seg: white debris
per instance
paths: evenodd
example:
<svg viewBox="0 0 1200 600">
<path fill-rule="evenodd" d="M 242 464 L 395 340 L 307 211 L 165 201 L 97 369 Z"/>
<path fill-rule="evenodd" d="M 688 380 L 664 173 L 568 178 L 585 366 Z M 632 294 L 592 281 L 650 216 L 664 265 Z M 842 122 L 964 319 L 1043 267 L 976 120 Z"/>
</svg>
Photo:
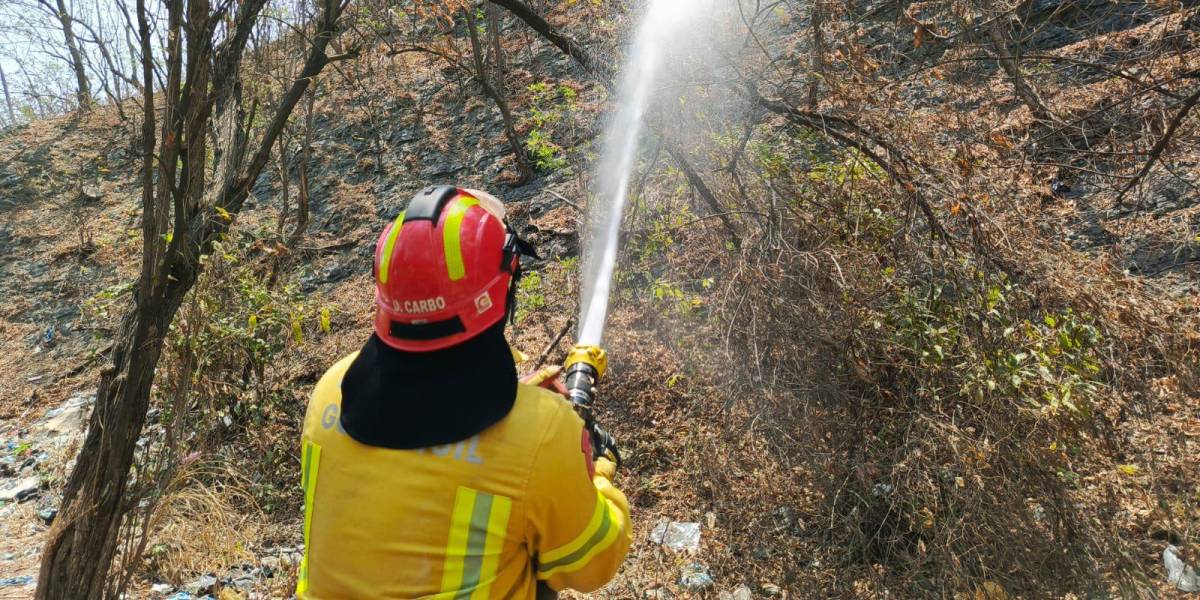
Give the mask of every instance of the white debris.
<svg viewBox="0 0 1200 600">
<path fill-rule="evenodd" d="M 650 540 L 655 543 L 662 544 L 675 551 L 682 551 L 695 552 L 700 548 L 701 528 L 699 522 L 678 522 L 662 520 L 653 529 L 650 534 Z"/>
<path fill-rule="evenodd" d="M 1200 577 L 1192 567 L 1185 564 L 1178 555 L 1178 548 L 1170 544 L 1163 552 L 1163 560 L 1168 576 L 1168 583 L 1174 585 L 1177 589 L 1187 592 L 1195 592 L 1200 591 Z"/>
<path fill-rule="evenodd" d="M 0 501 L 5 502 L 20 501 L 32 495 L 40 486 L 40 480 L 37 476 L 23 478 L 10 485 L 0 489 Z"/>
</svg>

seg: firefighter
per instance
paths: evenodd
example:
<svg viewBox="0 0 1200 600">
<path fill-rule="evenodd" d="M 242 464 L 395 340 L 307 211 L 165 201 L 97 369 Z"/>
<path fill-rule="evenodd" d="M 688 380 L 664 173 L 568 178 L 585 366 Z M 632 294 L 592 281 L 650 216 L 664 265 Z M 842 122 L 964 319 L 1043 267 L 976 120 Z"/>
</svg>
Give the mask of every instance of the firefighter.
<svg viewBox="0 0 1200 600">
<path fill-rule="evenodd" d="M 530 599 L 549 590 L 593 591 L 606 583 L 621 565 L 632 539 L 628 500 L 612 483 L 616 466 L 610 455 L 598 456 L 584 424 L 561 394 L 519 381 L 504 326 L 513 309 L 521 258 L 533 251 L 505 222 L 502 202 L 484 192 L 445 186 L 425 188 L 378 238 L 375 254 L 375 332 L 360 350 L 336 363 L 319 380 L 309 403 L 303 429 L 304 551 L 296 591 L 299 599 L 392 598 Z M 557 380 L 555 372 L 543 373 L 543 386 Z"/>
</svg>

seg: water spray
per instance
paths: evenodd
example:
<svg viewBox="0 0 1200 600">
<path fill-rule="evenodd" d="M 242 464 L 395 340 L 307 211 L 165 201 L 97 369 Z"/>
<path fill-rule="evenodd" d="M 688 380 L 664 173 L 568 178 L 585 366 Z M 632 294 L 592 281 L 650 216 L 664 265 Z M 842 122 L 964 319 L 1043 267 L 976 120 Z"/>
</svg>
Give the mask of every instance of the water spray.
<svg viewBox="0 0 1200 600">
<path fill-rule="evenodd" d="M 588 208 L 589 226 L 585 240 L 581 306 L 577 342 L 568 355 L 564 365 L 568 396 L 591 433 L 596 456 L 612 453 L 619 462 L 614 439 L 596 425 L 593 410 L 597 387 L 606 370 L 608 357 L 601 345 L 608 305 L 622 218 L 643 128 L 643 117 L 650 103 L 650 93 L 664 55 L 672 44 L 674 35 L 683 31 L 688 22 L 704 13 L 688 0 L 651 0 L 640 25 L 618 87 L 617 112 L 608 126 L 601 160 L 595 175 L 594 197 Z"/>
</svg>

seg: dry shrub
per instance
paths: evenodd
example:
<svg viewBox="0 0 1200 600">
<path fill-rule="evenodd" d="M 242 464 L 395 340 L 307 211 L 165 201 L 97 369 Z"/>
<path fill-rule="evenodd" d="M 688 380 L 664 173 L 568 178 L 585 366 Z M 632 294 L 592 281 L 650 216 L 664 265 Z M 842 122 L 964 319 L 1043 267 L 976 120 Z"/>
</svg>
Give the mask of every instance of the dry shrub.
<svg viewBox="0 0 1200 600">
<path fill-rule="evenodd" d="M 263 517 L 249 490 L 251 484 L 224 466 L 194 464 L 182 470 L 158 502 L 148 521 L 149 539 L 147 569 L 159 578 L 178 585 L 199 574 L 214 572 L 220 573 L 236 565 L 256 562 L 251 548 L 258 538 Z"/>
<path fill-rule="evenodd" d="M 1132 398 L 1142 397 L 1148 382 L 1170 376 L 1193 378 L 1187 358 L 1195 344 L 1167 324 L 1194 320 L 1098 271 L 1095 265 L 1012 227 L 1005 237 L 1012 254 L 977 239 L 974 246 L 933 237 L 904 202 L 870 177 L 852 173 L 825 181 L 805 181 L 790 191 L 801 198 L 795 210 L 774 214 L 768 230 L 742 220 L 745 244 L 733 253 L 718 222 L 691 219 L 686 202 L 656 197 L 642 227 L 632 227 L 616 312 L 649 314 L 639 322 L 617 327 L 663 331 L 674 363 L 703 390 L 688 411 L 723 430 L 686 449 L 706 459 L 696 480 L 729 480 L 728 471 L 763 475 L 691 492 L 714 506 L 744 506 L 748 497 L 765 500 L 728 539 L 728 557 L 762 557 L 762 547 L 789 548 L 779 533 L 793 528 L 815 560 L 846 575 L 834 583 L 793 555 L 783 577 L 826 594 L 876 595 L 887 589 L 904 597 L 948 597 L 997 589 L 1030 598 L 1081 592 L 1144 596 L 1148 574 L 1117 494 L 1104 477 L 1135 451 L 1118 432 Z M 769 460 L 744 452 L 763 439 L 774 454 Z M 798 525 L 779 525 L 794 508 Z"/>
</svg>

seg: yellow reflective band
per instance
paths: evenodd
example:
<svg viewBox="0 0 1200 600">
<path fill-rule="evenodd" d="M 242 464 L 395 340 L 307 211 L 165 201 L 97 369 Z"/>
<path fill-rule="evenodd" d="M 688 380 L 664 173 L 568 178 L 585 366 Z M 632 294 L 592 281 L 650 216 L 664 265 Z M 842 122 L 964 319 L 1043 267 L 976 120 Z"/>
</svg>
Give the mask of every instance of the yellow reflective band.
<svg viewBox="0 0 1200 600">
<path fill-rule="evenodd" d="M 478 600 L 489 600 L 490 590 L 497 576 L 499 568 L 499 561 L 506 536 L 509 517 L 511 510 L 511 499 L 495 495 L 487 525 L 487 534 L 481 571 L 480 587 L 475 596 Z"/>
<path fill-rule="evenodd" d="M 395 244 L 399 234 L 403 226 L 405 215 L 405 211 L 401 211 L 394 222 L 385 243 L 379 267 L 379 272 L 377 276 L 380 283 L 387 283 L 391 259 Z"/>
<path fill-rule="evenodd" d="M 305 548 L 298 575 L 296 595 L 302 599 L 308 591 L 308 574 L 309 556 L 311 547 L 310 538 L 316 486 L 320 463 L 321 447 L 310 441 L 305 441 L 303 451 L 302 474 L 302 486 L 304 493 L 305 513 L 303 533 Z"/>
<path fill-rule="evenodd" d="M 439 600 L 488 600 L 491 587 L 497 578 L 500 557 L 506 537 L 512 502 L 510 498 L 484 493 L 465 487 L 459 487 L 456 494 L 443 568 L 440 592 L 432 597 Z"/>
<path fill-rule="evenodd" d="M 620 521 L 611 514 L 611 508 L 605 498 L 597 492 L 597 510 L 587 528 L 572 543 L 539 556 L 537 579 L 545 580 L 557 573 L 575 571 L 587 565 L 594 557 L 613 543 L 618 536 L 620 527 L 613 524 Z"/>
<path fill-rule="evenodd" d="M 464 218 L 470 208 L 479 204 L 478 200 L 470 196 L 461 195 L 454 203 L 445 220 L 443 232 L 444 251 L 449 278 L 453 281 L 461 280 L 465 275 L 465 268 L 463 261 L 461 247 L 461 226 Z"/>
<path fill-rule="evenodd" d="M 469 537 L 470 523 L 477 492 L 467 487 L 459 487 L 457 490 L 450 530 L 443 567 L 442 585 L 440 598 L 453 598 L 462 581 L 464 561 Z"/>
</svg>

